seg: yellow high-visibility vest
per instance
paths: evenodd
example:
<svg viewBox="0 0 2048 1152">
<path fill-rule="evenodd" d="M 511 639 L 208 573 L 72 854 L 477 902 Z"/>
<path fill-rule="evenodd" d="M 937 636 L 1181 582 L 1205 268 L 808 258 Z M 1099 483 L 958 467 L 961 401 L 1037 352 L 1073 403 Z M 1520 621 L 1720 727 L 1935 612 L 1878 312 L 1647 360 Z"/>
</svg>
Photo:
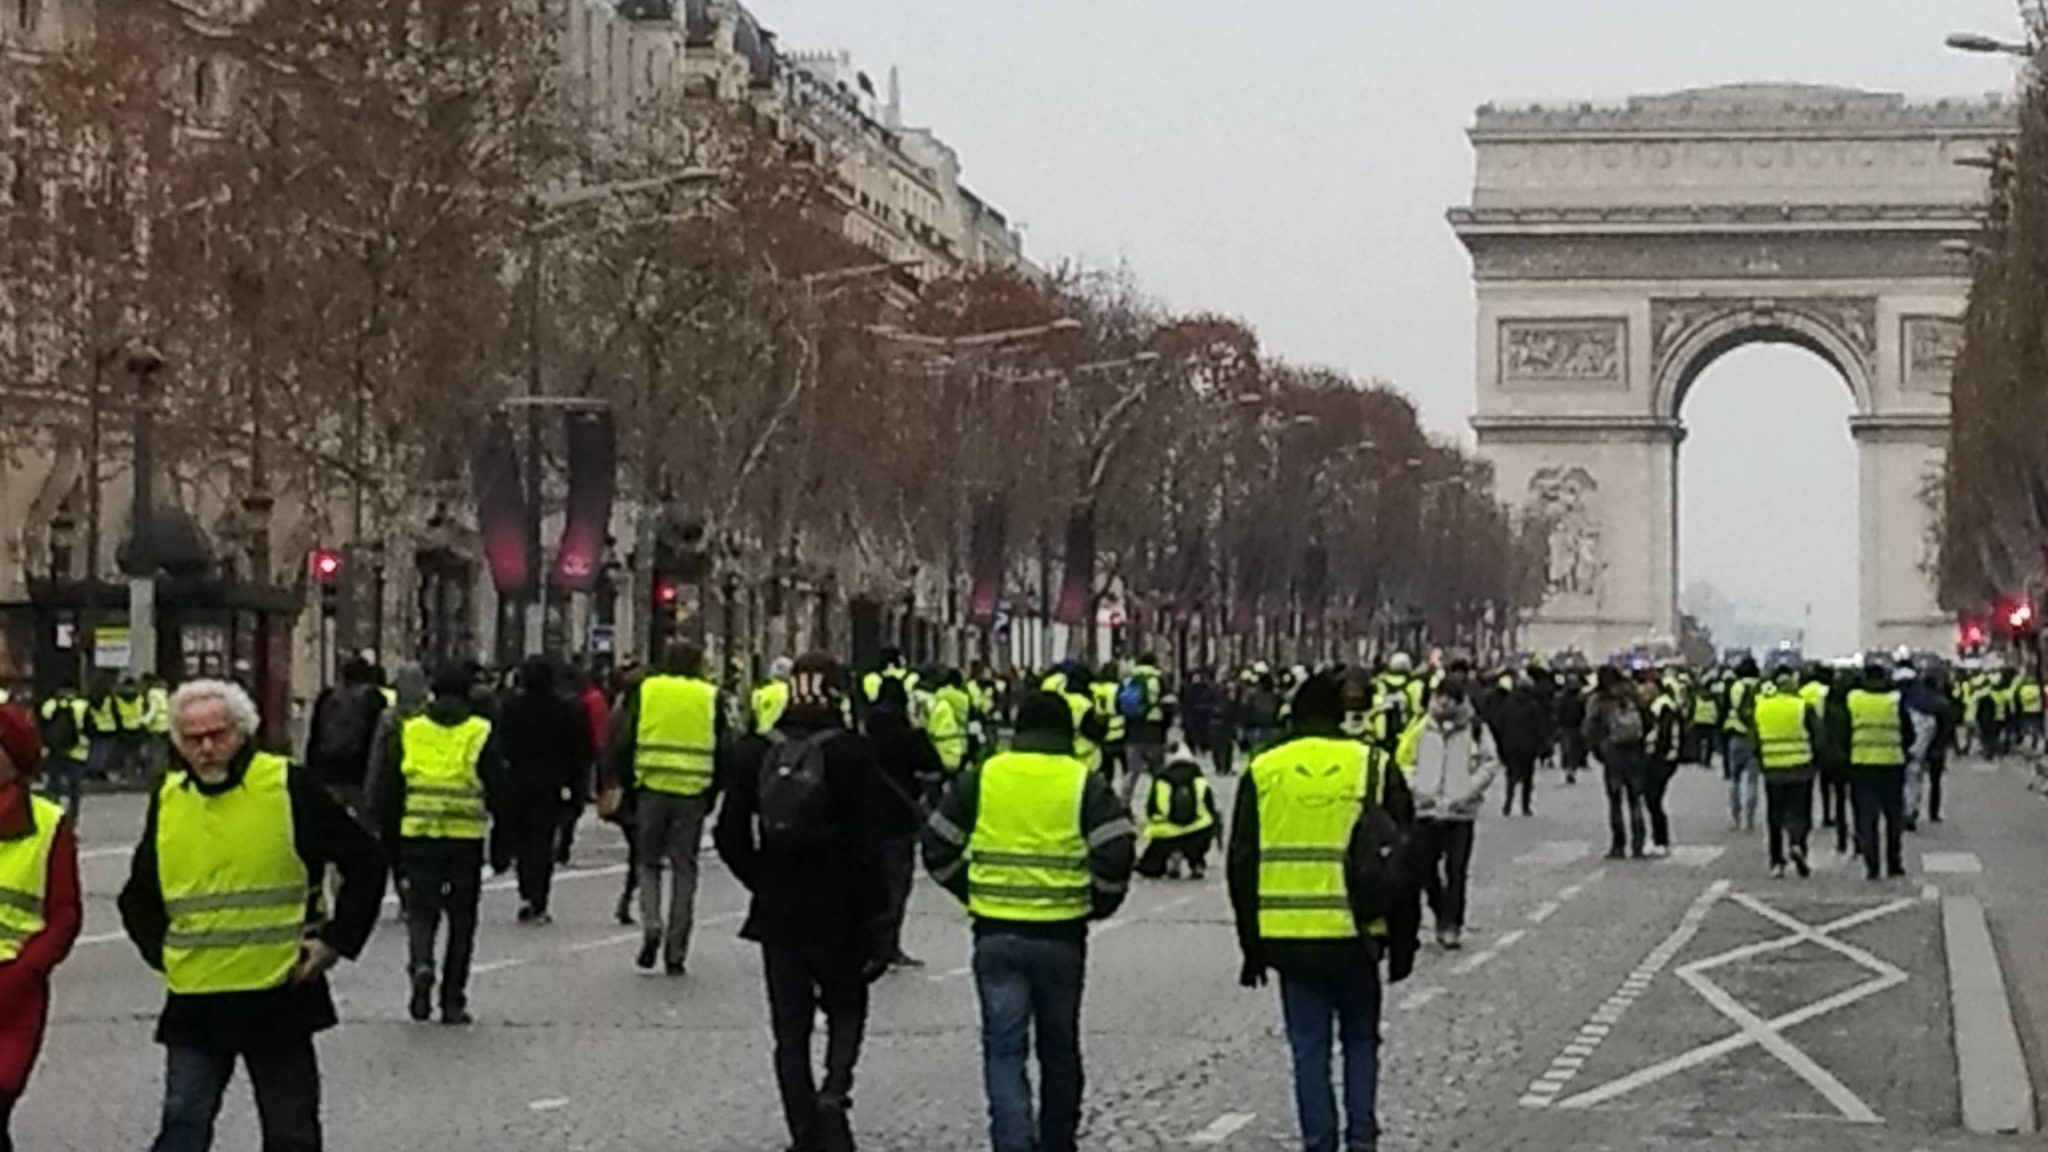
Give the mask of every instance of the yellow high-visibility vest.
<svg viewBox="0 0 2048 1152">
<path fill-rule="evenodd" d="M 17 960 L 26 942 L 44 929 L 49 867 L 59 823 L 65 814 L 61 806 L 40 796 L 29 796 L 33 829 L 28 835 L 15 840 L 0 840 L 0 965 Z"/>
<path fill-rule="evenodd" d="M 1292 740 L 1256 758 L 1249 769 L 1256 791 L 1259 826 L 1258 916 L 1260 937 L 1274 939 L 1351 939 L 1361 935 L 1351 906 L 1344 862 L 1354 829 L 1366 807 L 1380 805 L 1384 792 L 1385 756 L 1349 739 L 1308 737 Z M 1384 923 L 1365 925 L 1366 934 L 1384 935 Z"/>
<path fill-rule="evenodd" d="M 1728 697 L 1729 704 L 1723 727 L 1730 732 L 1740 734 L 1749 734 L 1747 712 L 1749 703 L 1758 695 L 1759 681 L 1754 678 L 1743 678 L 1735 681 L 1729 688 Z"/>
<path fill-rule="evenodd" d="M 482 840 L 488 831 L 484 787 L 478 771 L 482 753 L 492 730 L 490 723 L 475 715 L 454 726 L 443 726 L 425 715 L 407 719 L 401 728 L 402 772 L 405 782 L 405 800 L 399 835 L 405 839 Z"/>
<path fill-rule="evenodd" d="M 967 842 L 969 911 L 985 919 L 1037 922 L 1061 922 L 1087 918 L 1092 909 L 1088 846 L 1080 818 L 1089 767 L 1072 757 L 1012 752 L 993 757 L 981 770 L 975 823 Z"/>
<path fill-rule="evenodd" d="M 1164 779 L 1154 780 L 1146 827 L 1146 835 L 1154 840 L 1184 836 L 1213 827 L 1216 822 L 1209 809 L 1210 787 L 1208 779 L 1198 776 L 1191 784 L 1195 801 L 1195 815 L 1188 824 L 1176 824 L 1170 819 L 1173 785 Z"/>
<path fill-rule="evenodd" d="M 1876 692 L 1856 687 L 1845 697 L 1850 723 L 1850 763 L 1852 767 L 1871 768 L 1899 767 L 1905 764 L 1907 759 L 1901 732 L 1901 697 L 1898 691 Z"/>
<path fill-rule="evenodd" d="M 1093 711 L 1093 703 L 1087 695 L 1077 692 L 1069 692 L 1064 695 L 1072 714 L 1074 729 L 1075 756 L 1092 771 L 1101 768 L 1101 752 L 1099 744 L 1082 733 L 1082 723 Z"/>
<path fill-rule="evenodd" d="M 717 688 L 706 681 L 680 676 L 654 675 L 643 681 L 640 688 L 633 764 L 636 784 L 649 791 L 686 797 L 702 795 L 711 789 L 715 777 Z"/>
<path fill-rule="evenodd" d="M 956 702 L 943 692 L 934 695 L 933 705 L 925 717 L 925 731 L 933 745 L 943 770 L 949 773 L 957 772 L 964 765 L 968 736 L 965 717 L 956 708 Z"/>
<path fill-rule="evenodd" d="M 58 716 L 59 709 L 68 708 L 72 716 L 75 739 L 68 748 L 52 747 L 47 750 L 53 755 L 68 759 L 85 760 L 89 751 L 89 738 L 87 734 L 88 705 L 85 699 L 74 697 L 53 697 L 42 702 L 39 708 L 40 717 L 47 722 Z"/>
<path fill-rule="evenodd" d="M 787 681 L 772 680 L 757 687 L 750 698 L 755 733 L 764 734 L 776 727 L 787 708 L 790 697 L 790 687 Z"/>
<path fill-rule="evenodd" d="M 1089 690 L 1093 708 L 1105 718 L 1107 729 L 1105 741 L 1110 744 L 1118 744 L 1125 741 L 1127 734 L 1127 721 L 1117 707 L 1118 684 L 1097 682 L 1090 685 Z"/>
<path fill-rule="evenodd" d="M 164 979 L 171 992 L 182 994 L 228 993 L 276 988 L 287 981 L 297 965 L 309 894 L 309 874 L 297 851 L 288 785 L 289 764 L 282 757 L 258 753 L 237 785 L 213 796 L 203 793 L 183 770 L 171 772 L 159 789 L 155 850 L 168 925 L 163 945 Z"/>
<path fill-rule="evenodd" d="M 1763 772 L 1788 771 L 1809 767 L 1813 760 L 1811 737 L 1806 724 L 1810 706 L 1799 695 L 1779 693 L 1758 699 L 1755 710 L 1755 722 L 1759 759 Z"/>
</svg>

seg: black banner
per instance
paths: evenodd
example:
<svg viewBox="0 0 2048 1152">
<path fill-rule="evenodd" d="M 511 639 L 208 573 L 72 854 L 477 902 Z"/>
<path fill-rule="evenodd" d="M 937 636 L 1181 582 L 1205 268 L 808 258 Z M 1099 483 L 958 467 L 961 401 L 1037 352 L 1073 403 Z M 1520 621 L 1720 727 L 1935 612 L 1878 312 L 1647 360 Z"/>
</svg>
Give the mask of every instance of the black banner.
<svg viewBox="0 0 2048 1152">
<path fill-rule="evenodd" d="M 1063 577 L 1055 613 L 1056 622 L 1077 627 L 1092 624 L 1093 588 L 1096 541 L 1093 508 L 1081 507 L 1073 510 L 1069 518 L 1066 530 Z"/>
<path fill-rule="evenodd" d="M 595 587 L 607 539 L 616 486 L 617 452 L 614 418 L 608 410 L 571 410 L 565 414 L 568 473 L 568 489 L 562 533 L 557 548 L 551 579 L 556 586 L 569 591 L 588 592 Z"/>
<path fill-rule="evenodd" d="M 524 595 L 530 591 L 535 576 L 535 558 L 530 555 L 528 508 L 512 433 L 502 416 L 490 419 L 476 446 L 472 472 L 478 510 L 478 523 L 485 556 L 494 586 L 502 594 Z"/>
<path fill-rule="evenodd" d="M 1007 507 L 1002 495 L 992 493 L 981 497 L 973 511 L 969 556 L 971 579 L 968 609 L 969 620 L 976 625 L 985 625 L 993 621 L 1001 601 L 1007 558 Z"/>
</svg>

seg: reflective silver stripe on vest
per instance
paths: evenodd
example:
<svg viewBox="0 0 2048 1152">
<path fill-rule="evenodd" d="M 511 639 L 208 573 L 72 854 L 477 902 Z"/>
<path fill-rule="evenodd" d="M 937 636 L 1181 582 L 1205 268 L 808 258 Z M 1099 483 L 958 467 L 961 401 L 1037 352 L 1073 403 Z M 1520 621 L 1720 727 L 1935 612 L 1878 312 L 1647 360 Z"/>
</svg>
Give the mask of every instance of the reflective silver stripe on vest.
<svg viewBox="0 0 2048 1152">
<path fill-rule="evenodd" d="M 1351 905 L 1344 894 L 1324 895 L 1261 895 L 1258 901 L 1259 907 L 1277 910 L 1332 910 L 1351 911 Z"/>
<path fill-rule="evenodd" d="M 40 913 L 43 906 L 43 899 L 40 894 L 14 889 L 0 888 L 0 905 L 32 913 Z"/>
<path fill-rule="evenodd" d="M 1262 863 L 1344 863 L 1347 851 L 1338 848 L 1265 846 L 1259 850 L 1259 858 Z"/>
<path fill-rule="evenodd" d="M 196 931 L 174 929 L 166 933 L 163 944 L 167 948 L 194 950 L 234 949 L 255 945 L 281 943 L 300 940 L 304 925 L 296 922 L 291 924 L 245 928 Z"/>
<path fill-rule="evenodd" d="M 970 855 L 973 863 L 987 866 L 1028 868 L 1033 867 L 1079 871 L 1087 870 L 1086 858 L 1034 853 L 982 850 L 977 850 Z"/>
<path fill-rule="evenodd" d="M 716 748 L 675 744 L 653 743 L 640 743 L 635 746 L 636 754 L 647 753 L 689 755 L 709 757 L 715 754 Z"/>
<path fill-rule="evenodd" d="M 1066 903 L 1085 891 L 1086 885 L 1067 887 L 979 882 L 970 882 L 970 892 L 994 899 L 1029 902 Z"/>
<path fill-rule="evenodd" d="M 0 943 L 18 944 L 25 943 L 31 934 L 25 930 L 13 927 L 4 923 L 0 923 Z"/>
<path fill-rule="evenodd" d="M 292 887 L 193 895 L 166 900 L 165 906 L 168 916 L 178 916 L 211 911 L 301 906 L 308 898 L 308 889 Z"/>
</svg>

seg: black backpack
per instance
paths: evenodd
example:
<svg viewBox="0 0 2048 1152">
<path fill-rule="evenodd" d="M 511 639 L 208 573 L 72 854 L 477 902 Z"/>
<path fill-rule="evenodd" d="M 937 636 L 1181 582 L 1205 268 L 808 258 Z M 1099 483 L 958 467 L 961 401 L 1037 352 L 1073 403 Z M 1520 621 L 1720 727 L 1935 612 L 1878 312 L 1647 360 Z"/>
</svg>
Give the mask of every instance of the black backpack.
<svg viewBox="0 0 2048 1152">
<path fill-rule="evenodd" d="M 1397 906 L 1404 893 L 1411 890 L 1411 832 L 1388 812 L 1383 802 L 1369 805 L 1361 814 L 1359 835 L 1361 851 L 1352 879 L 1351 903 L 1368 920 L 1385 920 Z M 1384 800 L 1383 782 L 1390 760 L 1384 753 L 1368 748 L 1366 795 L 1378 795 Z"/>
<path fill-rule="evenodd" d="M 1186 783 L 1175 783 L 1170 786 L 1170 798 L 1167 816 L 1168 822 L 1174 825 L 1184 827 L 1194 823 L 1198 817 L 1198 804 L 1195 785 L 1191 782 Z"/>
<path fill-rule="evenodd" d="M 319 742 L 310 751 L 310 760 L 323 765 L 362 761 L 371 742 L 374 717 L 371 696 L 375 690 L 350 685 L 334 688 L 317 711 Z"/>
<path fill-rule="evenodd" d="M 827 728 L 801 740 L 791 740 L 778 733 L 769 734 L 770 747 L 758 772 L 756 814 L 761 841 L 765 847 L 805 846 L 831 839 L 834 824 L 832 800 L 826 780 L 825 745 L 838 731 Z"/>
<path fill-rule="evenodd" d="M 68 754 L 78 740 L 79 734 L 76 714 L 72 702 L 60 700 L 39 723 L 41 741 L 46 748 Z"/>
</svg>

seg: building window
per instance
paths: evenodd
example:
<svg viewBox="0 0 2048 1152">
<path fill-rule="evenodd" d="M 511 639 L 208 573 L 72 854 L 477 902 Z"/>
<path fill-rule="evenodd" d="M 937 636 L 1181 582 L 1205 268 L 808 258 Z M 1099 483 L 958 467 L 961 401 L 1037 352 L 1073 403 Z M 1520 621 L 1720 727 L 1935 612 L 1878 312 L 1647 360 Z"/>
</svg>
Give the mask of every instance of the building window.
<svg viewBox="0 0 2048 1152">
<path fill-rule="evenodd" d="M 199 117 L 204 120 L 210 117 L 214 100 L 214 85 L 213 66 L 211 62 L 203 60 L 197 63 L 194 70 L 193 87 L 193 97 L 194 107 Z"/>
</svg>

